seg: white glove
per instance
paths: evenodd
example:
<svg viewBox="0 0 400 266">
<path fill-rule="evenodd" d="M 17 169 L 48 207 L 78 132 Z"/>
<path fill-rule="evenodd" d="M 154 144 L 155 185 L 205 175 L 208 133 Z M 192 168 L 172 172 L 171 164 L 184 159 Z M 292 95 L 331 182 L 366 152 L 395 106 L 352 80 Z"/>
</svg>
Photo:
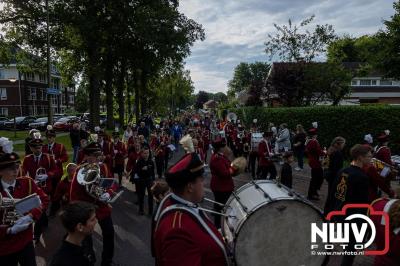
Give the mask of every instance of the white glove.
<svg viewBox="0 0 400 266">
<path fill-rule="evenodd" d="M 18 225 L 29 223 L 27 224 L 33 223 L 33 220 L 31 216 L 30 215 L 26 215 L 18 219 L 15 223 L 15 224 L 19 224 Z"/>
<path fill-rule="evenodd" d="M 17 220 L 14 225 L 10 228 L 9 229 L 9 233 L 12 234 L 16 234 L 25 230 L 32 224 L 33 220 L 31 216 L 30 215 L 26 215 Z"/>
<path fill-rule="evenodd" d="M 107 202 L 109 201 L 111 197 L 109 193 L 105 192 L 107 193 L 104 193 L 101 195 L 99 200 L 103 202 Z"/>
</svg>

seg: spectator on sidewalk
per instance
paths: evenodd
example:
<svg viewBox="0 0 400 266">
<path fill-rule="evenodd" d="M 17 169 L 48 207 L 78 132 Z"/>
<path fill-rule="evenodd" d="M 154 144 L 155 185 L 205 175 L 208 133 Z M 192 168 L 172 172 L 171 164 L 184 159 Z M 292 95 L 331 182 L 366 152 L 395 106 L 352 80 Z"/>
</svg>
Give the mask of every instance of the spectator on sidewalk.
<svg viewBox="0 0 400 266">
<path fill-rule="evenodd" d="M 294 170 L 299 171 L 303 170 L 304 164 L 304 154 L 305 150 L 306 134 L 302 125 L 300 124 L 296 126 L 296 133 L 293 140 L 293 150 L 296 157 L 298 166 Z"/>
<path fill-rule="evenodd" d="M 73 151 L 73 162 L 76 163 L 77 163 L 77 158 L 80 147 L 80 139 L 81 141 L 80 134 L 79 123 L 74 123 L 72 128 L 70 131 L 70 136 L 71 144 Z"/>
<path fill-rule="evenodd" d="M 280 174 L 280 182 L 284 185 L 290 188 L 292 188 L 292 179 L 293 181 L 292 173 L 292 169 L 291 164 L 293 161 L 293 153 L 289 151 L 288 151 L 284 153 L 283 158 L 284 163 L 282 166 Z"/>
</svg>

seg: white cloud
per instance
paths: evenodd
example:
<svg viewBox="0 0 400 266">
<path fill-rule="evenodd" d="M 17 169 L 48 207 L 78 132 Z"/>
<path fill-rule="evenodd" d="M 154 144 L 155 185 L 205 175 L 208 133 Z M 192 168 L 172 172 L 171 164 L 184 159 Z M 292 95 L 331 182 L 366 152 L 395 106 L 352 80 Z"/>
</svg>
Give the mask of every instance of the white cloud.
<svg viewBox="0 0 400 266">
<path fill-rule="evenodd" d="M 217 91 L 226 91 L 228 82 L 232 75 L 234 67 L 241 62 L 267 61 L 267 57 L 263 50 L 263 44 L 268 33 L 274 33 L 273 23 L 284 24 L 290 18 L 296 22 L 312 14 L 316 14 L 316 24 L 332 24 L 339 35 L 346 33 L 356 36 L 373 33 L 382 27 L 382 20 L 387 18 L 394 13 L 392 6 L 393 0 L 322 0 L 243 0 L 239 1 L 225 0 L 181 0 L 179 9 L 187 16 L 202 24 L 206 33 L 206 40 L 195 44 L 192 50 L 192 54 L 186 61 L 186 67 L 191 71 L 196 90 Z"/>
</svg>

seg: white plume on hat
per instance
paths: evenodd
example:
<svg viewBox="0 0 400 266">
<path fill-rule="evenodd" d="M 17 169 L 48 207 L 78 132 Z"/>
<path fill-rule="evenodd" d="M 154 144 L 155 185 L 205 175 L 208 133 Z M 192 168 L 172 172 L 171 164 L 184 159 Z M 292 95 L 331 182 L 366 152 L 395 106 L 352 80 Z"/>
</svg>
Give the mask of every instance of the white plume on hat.
<svg viewBox="0 0 400 266">
<path fill-rule="evenodd" d="M 312 122 L 312 127 L 314 128 L 318 128 L 318 122 Z"/>
<path fill-rule="evenodd" d="M 39 132 L 35 132 L 33 135 L 33 139 L 41 139 L 41 133 Z"/>
<path fill-rule="evenodd" d="M 390 130 L 386 129 L 385 131 L 384 129 L 385 134 L 389 136 L 390 134 Z"/>
<path fill-rule="evenodd" d="M 189 134 L 185 136 L 178 142 L 183 146 L 183 147 L 186 151 L 188 153 L 193 153 L 194 151 L 194 147 L 192 139 L 192 138 Z"/>
<path fill-rule="evenodd" d="M 47 130 L 50 131 L 48 130 L 53 130 L 53 126 L 51 125 L 47 125 Z"/>
<path fill-rule="evenodd" d="M 36 132 L 38 132 L 40 131 L 36 129 L 32 129 L 29 131 L 29 135 L 31 135 Z"/>
<path fill-rule="evenodd" d="M 119 132 L 119 128 L 117 127 L 115 127 L 114 132 Z"/>
<path fill-rule="evenodd" d="M 368 134 L 364 136 L 364 139 L 367 143 L 372 144 L 373 142 L 373 138 L 371 134 Z"/>
<path fill-rule="evenodd" d="M 12 153 L 13 151 L 13 142 L 8 139 L 9 138 L 1 137 L 0 140 L 0 147 L 2 147 L 3 152 L 6 153 Z"/>
<path fill-rule="evenodd" d="M 257 123 L 259 121 L 257 119 L 253 119 L 253 123 Z"/>
<path fill-rule="evenodd" d="M 94 128 L 95 132 L 99 132 L 100 131 L 100 127 L 98 126 L 97 126 Z"/>
</svg>

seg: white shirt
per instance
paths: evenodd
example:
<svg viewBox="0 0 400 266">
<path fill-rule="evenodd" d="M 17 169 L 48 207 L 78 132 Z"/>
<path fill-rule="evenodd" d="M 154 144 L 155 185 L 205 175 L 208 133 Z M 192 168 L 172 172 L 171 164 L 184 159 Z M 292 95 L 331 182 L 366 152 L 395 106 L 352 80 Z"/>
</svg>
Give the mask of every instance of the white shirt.
<svg viewBox="0 0 400 266">
<path fill-rule="evenodd" d="M 16 180 L 15 180 L 10 184 L 11 183 L 7 183 L 2 180 L 1 181 L 2 187 L 9 192 L 10 192 L 8 189 L 11 185 L 15 191 Z"/>
<path fill-rule="evenodd" d="M 180 203 L 181 203 L 189 207 L 193 208 L 194 211 L 199 214 L 199 208 L 198 210 L 197 205 L 192 202 L 186 200 L 180 197 L 173 193 L 172 193 L 171 197 Z"/>
</svg>

